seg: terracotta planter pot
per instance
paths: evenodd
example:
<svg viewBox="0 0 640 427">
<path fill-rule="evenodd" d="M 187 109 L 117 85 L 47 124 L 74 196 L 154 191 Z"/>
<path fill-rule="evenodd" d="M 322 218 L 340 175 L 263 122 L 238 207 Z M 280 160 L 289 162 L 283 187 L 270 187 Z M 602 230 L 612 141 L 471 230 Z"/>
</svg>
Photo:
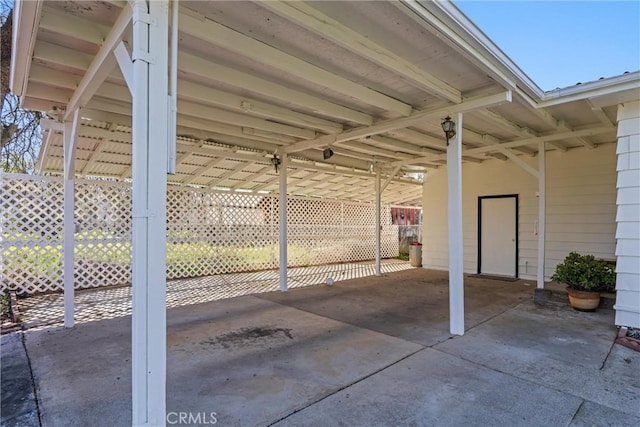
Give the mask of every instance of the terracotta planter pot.
<svg viewBox="0 0 640 427">
<path fill-rule="evenodd" d="M 595 292 L 581 291 L 570 288 L 567 288 L 570 303 L 573 308 L 577 310 L 582 311 L 592 312 L 596 310 L 599 305 L 600 301 L 600 292 Z"/>
</svg>

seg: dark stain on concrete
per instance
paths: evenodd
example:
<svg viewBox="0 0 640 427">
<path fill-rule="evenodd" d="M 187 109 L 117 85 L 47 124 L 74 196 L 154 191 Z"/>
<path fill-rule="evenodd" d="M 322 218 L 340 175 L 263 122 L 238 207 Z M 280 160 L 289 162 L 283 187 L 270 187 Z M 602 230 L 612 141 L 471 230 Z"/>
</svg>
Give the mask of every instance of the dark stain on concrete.
<svg viewBox="0 0 640 427">
<path fill-rule="evenodd" d="M 247 327 L 239 330 L 230 332 L 207 340 L 201 341 L 201 344 L 206 344 L 212 346 L 218 346 L 227 349 L 234 347 L 242 347 L 255 344 L 261 344 L 265 342 L 269 339 L 276 339 L 286 337 L 293 340 L 292 330 L 287 328 L 261 327 Z"/>
</svg>

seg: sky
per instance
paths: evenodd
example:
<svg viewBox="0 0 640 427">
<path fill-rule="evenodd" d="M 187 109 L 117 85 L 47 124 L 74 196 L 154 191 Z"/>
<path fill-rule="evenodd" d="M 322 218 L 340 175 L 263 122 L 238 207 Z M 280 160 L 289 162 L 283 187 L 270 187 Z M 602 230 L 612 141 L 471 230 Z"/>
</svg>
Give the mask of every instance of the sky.
<svg viewBox="0 0 640 427">
<path fill-rule="evenodd" d="M 504 52 L 542 89 L 546 91 L 613 76 L 640 70 L 640 0 L 612 1 L 518 1 L 456 0 L 455 4 Z"/>
</svg>

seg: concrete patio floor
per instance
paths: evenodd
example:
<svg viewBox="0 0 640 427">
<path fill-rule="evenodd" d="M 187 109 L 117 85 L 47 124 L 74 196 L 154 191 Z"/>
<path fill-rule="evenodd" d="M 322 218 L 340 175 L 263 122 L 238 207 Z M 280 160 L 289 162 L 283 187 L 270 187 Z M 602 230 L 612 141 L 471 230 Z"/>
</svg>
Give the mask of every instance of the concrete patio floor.
<svg viewBox="0 0 640 427">
<path fill-rule="evenodd" d="M 533 304 L 533 283 L 524 281 L 508 282 L 465 277 L 466 335 L 453 338 L 448 332 L 448 283 L 446 273 L 414 268 L 384 275 L 343 281 L 331 287 L 322 285 L 207 302 L 168 309 L 167 406 L 170 424 L 182 412 L 201 419 L 192 425 L 226 425 L 329 426 L 471 425 L 548 426 L 585 425 L 637 426 L 640 422 L 640 353 L 613 343 L 616 331 L 610 309 L 585 314 L 561 307 L 540 307 Z M 130 316 L 79 324 L 71 330 L 55 327 L 2 336 L 3 394 L 2 425 L 40 425 L 47 426 L 128 426 L 131 422 Z M 10 386 L 14 401 L 25 404 L 8 407 L 3 399 Z M 28 379 L 29 363 L 36 387 L 37 408 Z M 7 384 L 4 367 L 8 363 L 15 378 Z"/>
</svg>

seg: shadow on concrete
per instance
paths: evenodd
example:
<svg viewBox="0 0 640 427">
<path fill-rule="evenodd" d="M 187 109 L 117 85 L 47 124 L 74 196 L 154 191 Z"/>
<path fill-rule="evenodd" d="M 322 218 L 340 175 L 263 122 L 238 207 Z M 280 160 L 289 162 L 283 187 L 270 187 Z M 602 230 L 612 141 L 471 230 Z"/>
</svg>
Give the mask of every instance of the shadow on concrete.
<svg viewBox="0 0 640 427">
<path fill-rule="evenodd" d="M 332 287 L 322 285 L 172 308 L 168 310 L 167 361 L 167 412 L 188 412 L 210 422 L 213 411 L 218 425 L 342 425 L 357 426 L 420 425 L 637 425 L 640 405 L 640 353 L 613 344 L 615 333 L 612 310 L 583 314 L 561 307 L 538 307 L 533 304 L 533 284 L 524 281 L 510 282 L 465 278 L 466 335 L 453 338 L 448 332 L 448 289 L 446 273 L 416 269 L 339 282 Z M 71 330 L 60 328 L 25 331 L 25 341 L 37 387 L 43 426 L 131 425 L 131 318 L 124 317 L 81 324 Z"/>
</svg>

